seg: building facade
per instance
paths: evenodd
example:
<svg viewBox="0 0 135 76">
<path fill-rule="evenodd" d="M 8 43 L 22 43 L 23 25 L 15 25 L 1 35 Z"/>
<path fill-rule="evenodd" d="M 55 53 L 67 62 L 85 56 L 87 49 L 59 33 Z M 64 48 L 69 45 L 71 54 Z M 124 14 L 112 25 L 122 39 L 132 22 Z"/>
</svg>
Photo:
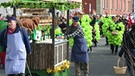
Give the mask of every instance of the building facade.
<svg viewBox="0 0 135 76">
<path fill-rule="evenodd" d="M 120 15 L 130 13 L 132 12 L 134 7 L 133 4 L 134 4 L 133 0 L 82 0 L 82 4 L 84 9 L 84 12 L 88 14 L 92 14 L 92 10 L 96 10 L 97 14 L 101 14 L 104 15 L 106 11 L 107 12 L 108 12 L 109 15 Z"/>
</svg>

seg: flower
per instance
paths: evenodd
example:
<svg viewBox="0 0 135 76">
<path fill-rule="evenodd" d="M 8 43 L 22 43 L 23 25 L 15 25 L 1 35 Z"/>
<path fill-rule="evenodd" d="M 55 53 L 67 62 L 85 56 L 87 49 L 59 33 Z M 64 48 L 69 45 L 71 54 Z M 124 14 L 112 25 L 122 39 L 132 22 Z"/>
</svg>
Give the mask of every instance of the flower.
<svg viewBox="0 0 135 76">
<path fill-rule="evenodd" d="M 51 73 L 52 71 L 52 69 L 48 68 L 47 69 L 47 73 Z"/>
<path fill-rule="evenodd" d="M 59 65 L 54 68 L 53 70 L 49 68 L 47 68 L 47 72 L 48 74 L 52 72 L 55 73 L 63 71 L 66 69 L 68 69 L 70 66 L 70 61 L 65 61 L 63 62 Z"/>
</svg>

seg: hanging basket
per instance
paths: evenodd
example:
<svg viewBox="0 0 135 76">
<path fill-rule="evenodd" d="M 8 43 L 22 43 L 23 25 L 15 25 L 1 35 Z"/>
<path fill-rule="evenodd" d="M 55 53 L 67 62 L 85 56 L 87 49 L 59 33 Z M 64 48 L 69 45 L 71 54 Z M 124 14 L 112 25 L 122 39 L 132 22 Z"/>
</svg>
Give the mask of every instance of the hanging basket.
<svg viewBox="0 0 135 76">
<path fill-rule="evenodd" d="M 126 72 L 127 66 L 124 66 L 124 60 L 123 59 L 118 59 L 117 64 L 117 66 L 113 66 L 115 74 L 126 74 Z M 120 60 L 122 60 L 122 66 L 121 67 L 119 66 L 120 62 Z"/>
</svg>

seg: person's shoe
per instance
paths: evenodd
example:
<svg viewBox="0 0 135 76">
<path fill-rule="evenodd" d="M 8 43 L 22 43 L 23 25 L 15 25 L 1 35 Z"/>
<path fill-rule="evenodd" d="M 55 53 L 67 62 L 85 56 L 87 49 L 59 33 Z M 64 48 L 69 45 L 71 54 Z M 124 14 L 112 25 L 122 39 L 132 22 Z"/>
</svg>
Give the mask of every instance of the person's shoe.
<svg viewBox="0 0 135 76">
<path fill-rule="evenodd" d="M 90 48 L 87 49 L 88 53 L 92 53 L 91 52 Z"/>
<path fill-rule="evenodd" d="M 2 65 L 1 63 L 0 68 L 1 69 L 5 69 L 5 65 Z"/>
<path fill-rule="evenodd" d="M 109 44 L 105 44 L 105 46 L 107 45 Z"/>
<path fill-rule="evenodd" d="M 80 76 L 80 74 L 76 74 L 76 76 Z"/>
<path fill-rule="evenodd" d="M 94 52 L 92 51 L 94 50 L 90 50 L 90 53 Z"/>
<path fill-rule="evenodd" d="M 117 53 L 114 53 L 114 55 L 117 55 Z"/>
<path fill-rule="evenodd" d="M 97 45 L 92 46 L 95 47 L 97 47 Z"/>
<path fill-rule="evenodd" d="M 111 48 L 111 54 L 115 53 L 114 52 L 113 48 L 112 50 Z"/>
<path fill-rule="evenodd" d="M 89 49 L 88 47 L 87 51 L 91 50 Z"/>
<path fill-rule="evenodd" d="M 17 75 L 19 76 L 25 76 L 25 74 L 24 73 L 20 73 L 20 74 Z"/>
<path fill-rule="evenodd" d="M 84 70 L 83 66 L 83 65 L 79 67 L 81 68 L 79 69 Z"/>
<path fill-rule="evenodd" d="M 88 53 L 91 53 L 89 50 Z"/>
<path fill-rule="evenodd" d="M 84 76 L 90 76 L 88 74 L 84 74 Z"/>
</svg>

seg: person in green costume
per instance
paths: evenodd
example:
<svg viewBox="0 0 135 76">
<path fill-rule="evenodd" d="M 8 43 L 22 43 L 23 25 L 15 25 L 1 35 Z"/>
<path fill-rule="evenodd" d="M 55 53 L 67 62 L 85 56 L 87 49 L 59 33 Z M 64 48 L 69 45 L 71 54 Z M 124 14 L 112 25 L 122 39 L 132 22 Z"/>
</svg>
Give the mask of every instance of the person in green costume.
<svg viewBox="0 0 135 76">
<path fill-rule="evenodd" d="M 120 32 L 122 32 L 124 26 L 123 23 L 121 27 L 120 24 L 122 23 L 117 16 L 113 16 L 115 17 L 112 17 L 112 19 L 114 22 L 115 23 L 114 26 L 115 29 L 113 29 L 117 31 L 118 35 L 114 36 L 113 34 L 112 37 L 114 37 L 113 40 L 108 39 L 111 41 L 110 44 L 111 53 L 113 54 L 114 53 L 116 55 L 118 51 L 118 47 L 120 46 L 122 41 L 123 35 L 124 32 L 120 34 Z M 110 29 L 111 33 L 113 30 Z M 118 37 L 121 36 L 121 38 Z M 111 28 L 111 27 L 110 26 L 110 28 Z"/>
<path fill-rule="evenodd" d="M 5 50 L 1 45 L 0 48 L 0 60 L 1 68 L 4 68 L 5 66 L 5 54 L 6 56 Z M 7 27 L 7 22 L 3 21 L 5 20 L 0 20 L 0 32 Z M 1 16 L 1 13 L 0 15 Z M 0 17 L 0 18 L 1 18 L 2 17 Z"/>
</svg>

